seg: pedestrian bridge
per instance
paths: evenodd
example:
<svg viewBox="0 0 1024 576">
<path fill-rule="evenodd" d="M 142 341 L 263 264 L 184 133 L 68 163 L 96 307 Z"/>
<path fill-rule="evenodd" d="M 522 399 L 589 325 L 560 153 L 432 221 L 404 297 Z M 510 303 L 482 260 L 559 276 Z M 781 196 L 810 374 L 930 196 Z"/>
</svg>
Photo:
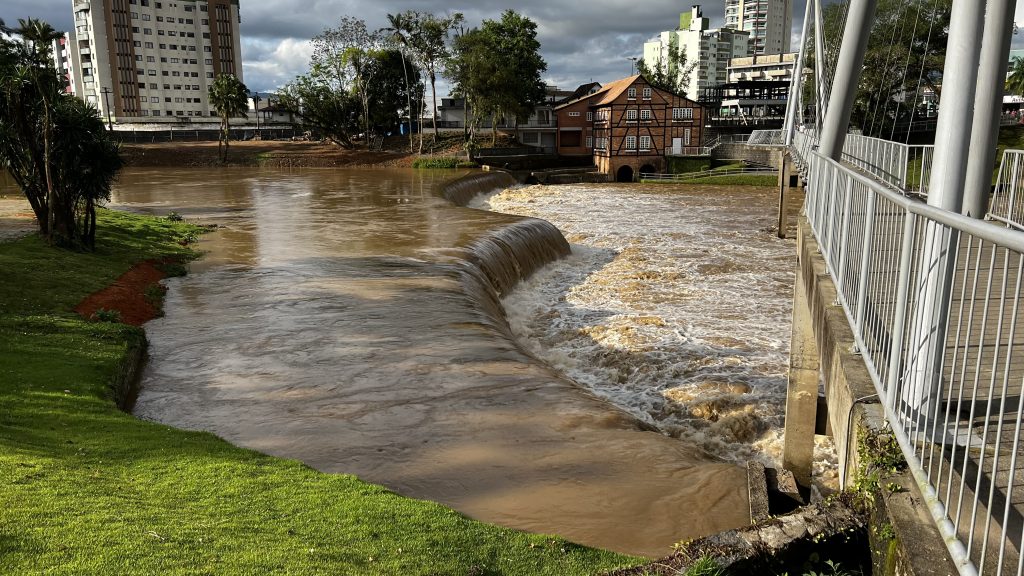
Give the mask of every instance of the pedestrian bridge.
<svg viewBox="0 0 1024 576">
<path fill-rule="evenodd" d="M 814 133 L 797 132 L 788 153 L 805 181 L 806 199 L 801 220 L 835 287 L 835 304 L 840 307 L 852 332 L 855 351 L 869 374 L 874 391 L 862 399 L 879 403 L 929 506 L 941 517 L 936 520 L 976 566 L 1002 567 L 1017 569 L 1024 525 L 1024 447 L 1021 443 L 1024 378 L 1024 309 L 1020 304 L 1024 261 L 1024 170 L 1024 151 L 1007 151 L 987 218 L 982 221 L 926 205 L 931 147 L 914 147 L 872 138 L 849 138 L 839 162 L 820 155 Z M 809 330 L 803 337 L 794 335 L 794 355 L 806 354 L 808 344 L 821 351 L 807 322 L 812 318 L 805 295 L 797 297 L 794 330 Z M 809 479 L 809 446 L 797 447 L 787 439 L 787 462 Z M 781 131 L 753 133 L 751 145 L 779 145 Z M 935 293 L 934 286 L 948 269 L 952 272 L 950 286 Z M 809 393 L 817 400 L 818 370 L 812 370 Z M 844 481 L 853 477 L 845 468 L 856 465 L 847 453 L 842 462 Z M 798 292 L 809 283 L 802 272 L 797 281 Z M 795 373 L 815 363 L 795 361 Z M 835 434 L 841 447 L 850 432 Z M 800 385 L 798 373 L 791 380 L 791 392 Z"/>
</svg>

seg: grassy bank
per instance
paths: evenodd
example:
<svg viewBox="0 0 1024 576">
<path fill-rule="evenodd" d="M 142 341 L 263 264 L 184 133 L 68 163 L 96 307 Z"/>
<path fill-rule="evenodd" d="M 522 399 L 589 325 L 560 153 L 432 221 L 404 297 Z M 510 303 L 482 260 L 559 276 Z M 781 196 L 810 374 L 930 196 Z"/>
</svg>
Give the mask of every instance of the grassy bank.
<svg viewBox="0 0 1024 576">
<path fill-rule="evenodd" d="M 404 498 L 350 476 L 322 474 L 300 464 L 237 448 L 209 434 L 183 431 L 135 419 L 114 407 L 110 383 L 128 349 L 141 336 L 139 330 L 119 324 L 85 322 L 69 310 L 82 298 L 108 284 L 137 261 L 187 252 L 174 241 L 194 232 L 188 225 L 102 210 L 97 253 L 75 254 L 48 248 L 35 236 L 0 245 L 0 430 L 0 574 L 432 574 L 589 574 L 636 563 L 635 559 L 578 546 L 556 538 L 528 534 L 475 522 L 439 505 Z"/>
</svg>

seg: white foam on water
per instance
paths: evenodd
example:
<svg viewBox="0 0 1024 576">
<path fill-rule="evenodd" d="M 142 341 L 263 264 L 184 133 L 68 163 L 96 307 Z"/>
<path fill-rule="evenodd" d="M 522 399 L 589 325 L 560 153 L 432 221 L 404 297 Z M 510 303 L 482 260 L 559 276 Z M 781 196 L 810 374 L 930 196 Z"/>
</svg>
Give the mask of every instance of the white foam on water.
<svg viewBox="0 0 1024 576">
<path fill-rule="evenodd" d="M 539 271 L 503 299 L 509 322 L 522 347 L 587 388 L 663 431 L 729 461 L 759 460 L 774 466 L 781 461 L 795 260 L 795 243 L 776 238 L 769 228 L 774 222 L 776 197 L 763 189 L 707 189 L 657 186 L 569 185 L 514 188 L 473 201 L 473 207 L 541 218 L 554 223 L 572 244 L 573 255 Z M 833 484 L 835 461 L 829 442 L 818 442 L 816 470 L 822 483 Z"/>
</svg>

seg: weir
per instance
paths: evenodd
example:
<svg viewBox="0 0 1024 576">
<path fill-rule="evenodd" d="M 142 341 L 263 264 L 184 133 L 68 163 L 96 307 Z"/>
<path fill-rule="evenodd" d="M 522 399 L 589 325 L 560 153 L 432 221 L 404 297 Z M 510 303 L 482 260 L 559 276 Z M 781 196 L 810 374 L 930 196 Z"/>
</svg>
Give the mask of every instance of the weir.
<svg viewBox="0 0 1024 576">
<path fill-rule="evenodd" d="M 156 171 L 127 171 L 115 191 L 115 202 L 142 211 L 174 209 L 190 218 L 221 225 L 199 246 L 209 254 L 188 277 L 173 281 L 165 305 L 167 316 L 148 325 L 151 359 L 143 376 L 136 415 L 185 428 L 211 431 L 241 446 L 302 461 L 322 471 L 355 474 L 406 495 L 441 502 L 478 519 L 537 532 L 556 533 L 585 544 L 654 557 L 669 553 L 672 543 L 749 523 L 745 469 L 718 461 L 697 448 L 660 434 L 561 376 L 519 348 L 512 339 L 500 298 L 534 271 L 568 253 L 568 244 L 556 228 L 545 221 L 457 207 L 443 197 L 463 202 L 479 192 L 508 185 L 507 177 L 492 174 L 463 179 L 443 189 L 427 175 L 396 171 L 305 171 L 280 178 L 274 171 L 194 172 L 204 185 L 196 187 L 187 170 L 171 178 Z"/>
</svg>

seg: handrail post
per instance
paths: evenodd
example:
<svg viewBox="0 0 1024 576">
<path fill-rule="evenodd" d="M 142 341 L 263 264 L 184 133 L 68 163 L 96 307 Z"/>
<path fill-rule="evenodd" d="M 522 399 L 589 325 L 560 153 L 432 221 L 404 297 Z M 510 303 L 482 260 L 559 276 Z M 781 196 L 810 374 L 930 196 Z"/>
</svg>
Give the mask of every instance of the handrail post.
<svg viewBox="0 0 1024 576">
<path fill-rule="evenodd" d="M 867 291 L 868 272 L 870 268 L 870 261 L 873 244 L 873 239 L 875 219 L 875 213 L 877 194 L 869 188 L 868 193 L 868 204 L 866 210 L 866 218 L 860 275 L 858 287 L 858 298 L 856 312 L 856 333 L 861 336 L 862 341 L 867 342 L 863 335 L 864 320 L 865 314 Z"/>
</svg>

